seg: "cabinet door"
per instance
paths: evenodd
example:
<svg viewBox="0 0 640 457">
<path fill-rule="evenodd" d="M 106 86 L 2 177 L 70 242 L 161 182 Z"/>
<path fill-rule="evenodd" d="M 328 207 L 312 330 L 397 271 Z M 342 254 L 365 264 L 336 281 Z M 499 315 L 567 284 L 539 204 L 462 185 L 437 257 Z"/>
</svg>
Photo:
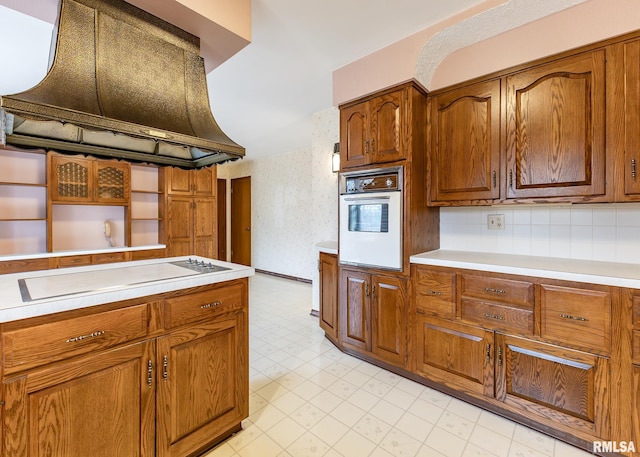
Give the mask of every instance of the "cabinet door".
<svg viewBox="0 0 640 457">
<path fill-rule="evenodd" d="M 483 329 L 431 317 L 418 311 L 416 315 L 416 336 L 414 352 L 416 359 L 416 367 L 418 374 L 435 381 L 449 385 L 454 385 L 465 390 L 487 396 L 494 397 L 494 371 L 493 367 L 494 353 L 494 333 Z"/>
<path fill-rule="evenodd" d="M 632 431 L 633 435 L 632 439 L 637 447 L 640 442 L 640 366 L 636 365 L 633 365 L 632 388 L 633 391 L 632 394 L 633 401 L 632 406 L 633 415 L 632 420 L 633 429 Z"/>
<path fill-rule="evenodd" d="M 158 364 L 160 370 L 158 382 L 157 411 L 157 453 L 159 457 L 192 455 L 196 451 L 226 436 L 248 416 L 248 346 L 246 313 L 238 312 L 218 321 L 178 330 L 158 339 Z"/>
<path fill-rule="evenodd" d="M 605 439 L 609 437 L 609 363 L 607 359 L 590 354 L 560 347 L 504 335 L 497 335 L 496 342 L 497 350 L 496 395 L 497 399 L 545 418 Z"/>
<path fill-rule="evenodd" d="M 155 368 L 152 364 L 155 359 L 152 342 L 143 342 L 122 348 L 33 371 L 23 376 L 6 380 L 3 387 L 5 395 L 5 447 L 3 455 L 7 457 L 47 456 L 54 457 L 71 457 L 154 456 L 155 414 Z"/>
<path fill-rule="evenodd" d="M 193 191 L 192 176 L 192 170 L 186 170 L 175 167 L 168 167 L 166 170 L 166 181 L 167 193 L 170 195 L 192 195 Z"/>
<path fill-rule="evenodd" d="M 93 201 L 101 203 L 127 204 L 130 199 L 130 164 L 121 162 L 115 163 L 104 161 L 96 161 L 93 163 L 94 167 L 93 177 L 94 181 L 93 186 Z"/>
<path fill-rule="evenodd" d="M 405 159 L 404 130 L 406 103 L 406 92 L 405 90 L 380 96 L 373 99 L 369 102 L 370 108 L 370 124 L 369 145 L 370 155 L 368 163 L 384 163 Z"/>
<path fill-rule="evenodd" d="M 371 332 L 371 320 L 369 303 L 370 285 L 370 275 L 362 272 L 349 270 L 343 270 L 340 283 L 341 295 L 341 304 L 340 324 L 342 340 L 343 344 L 352 346 L 361 349 L 370 350 L 371 344 L 370 334 Z"/>
<path fill-rule="evenodd" d="M 193 199 L 189 197 L 172 196 L 168 198 L 168 215 L 166 223 L 168 230 L 167 242 L 169 256 L 182 256 L 194 254 L 192 244 L 193 218 Z"/>
<path fill-rule="evenodd" d="M 192 171 L 193 175 L 193 185 L 194 195 L 199 196 L 215 196 L 217 188 L 217 179 L 216 166 L 210 167 Z"/>
<path fill-rule="evenodd" d="M 373 276 L 371 282 L 372 348 L 372 352 L 385 360 L 400 366 L 405 366 L 406 362 L 407 329 L 406 322 L 406 280 L 383 276 Z"/>
<path fill-rule="evenodd" d="M 51 155 L 50 170 L 49 169 L 50 181 L 50 193 L 52 202 L 64 202 L 87 203 L 91 202 L 93 198 L 92 190 L 93 178 L 92 160 L 73 157 L 68 157 L 56 155 Z"/>
<path fill-rule="evenodd" d="M 356 105 L 344 108 L 340 110 L 340 135 L 341 139 L 340 143 L 341 168 L 347 168 L 368 164 L 369 142 L 369 118 L 368 103 L 364 102 Z"/>
<path fill-rule="evenodd" d="M 492 200 L 500 197 L 500 85 L 500 81 L 489 81 L 442 94 L 431 100 L 431 152 L 430 199 L 435 202 L 444 202 L 470 200 Z"/>
<path fill-rule="evenodd" d="M 624 167 L 624 197 L 628 200 L 640 200 L 640 39 L 625 44 L 625 77 L 626 87 L 624 95 L 625 109 L 625 124 Z"/>
<path fill-rule="evenodd" d="M 209 258 L 217 258 L 217 211 L 216 200 L 213 198 L 195 198 L 193 201 L 194 214 L 193 218 L 194 222 L 193 228 L 194 254 Z"/>
<path fill-rule="evenodd" d="M 319 255 L 319 316 L 319 321 L 320 327 L 324 330 L 326 335 L 330 336 L 332 339 L 337 340 L 338 336 L 338 275 L 337 256 L 333 254 L 321 253 Z"/>
<path fill-rule="evenodd" d="M 525 71 L 506 78 L 506 104 L 507 198 L 582 197 L 605 195 L 605 51 L 596 51 L 564 59 Z"/>
</svg>

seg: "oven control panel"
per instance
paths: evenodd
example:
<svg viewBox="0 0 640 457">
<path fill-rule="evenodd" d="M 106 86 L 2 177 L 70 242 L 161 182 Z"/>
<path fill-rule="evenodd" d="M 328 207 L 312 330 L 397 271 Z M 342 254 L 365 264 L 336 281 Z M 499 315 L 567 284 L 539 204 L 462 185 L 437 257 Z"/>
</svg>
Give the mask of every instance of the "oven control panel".
<svg viewBox="0 0 640 457">
<path fill-rule="evenodd" d="M 395 168 L 383 171 L 381 169 L 374 172 L 362 172 L 359 174 L 350 173 L 343 175 L 341 185 L 341 194 L 347 194 L 388 191 L 401 191 L 401 168 Z"/>
</svg>

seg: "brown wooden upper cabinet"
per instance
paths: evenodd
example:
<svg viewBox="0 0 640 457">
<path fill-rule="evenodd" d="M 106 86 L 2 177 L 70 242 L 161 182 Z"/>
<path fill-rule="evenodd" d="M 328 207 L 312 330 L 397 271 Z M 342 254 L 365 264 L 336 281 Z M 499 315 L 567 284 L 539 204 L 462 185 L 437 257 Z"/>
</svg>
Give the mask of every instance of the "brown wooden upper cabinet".
<svg viewBox="0 0 640 457">
<path fill-rule="evenodd" d="M 505 78 L 506 104 L 506 117 L 505 144 L 507 156 L 506 170 L 507 182 L 506 199 L 522 198 L 589 197 L 605 194 L 605 50 L 599 50 L 563 59 L 509 76 Z"/>
<path fill-rule="evenodd" d="M 443 202 L 463 200 L 493 200 L 500 197 L 500 81 L 494 80 L 473 85 L 439 95 L 429 100 L 431 117 L 431 167 L 430 194 L 434 201 Z"/>
<path fill-rule="evenodd" d="M 126 205 L 130 202 L 130 167 L 129 163 L 95 159 L 83 157 L 67 156 L 50 153 L 49 158 L 50 193 L 52 202 L 56 203 L 91 204 L 103 204 Z"/>
<path fill-rule="evenodd" d="M 493 76 L 489 79 L 438 91 L 430 95 L 430 165 L 429 204 L 436 206 L 526 202 L 580 202 L 613 200 L 613 182 L 607 187 L 606 100 L 605 47 L 553 60 L 547 59 L 539 64 Z M 637 106 L 634 112 L 638 124 Z"/>
<path fill-rule="evenodd" d="M 166 169 L 167 178 L 166 180 L 167 194 L 172 195 L 199 196 L 215 196 L 215 190 L 217 173 L 215 167 L 211 167 L 194 170 L 188 170 L 172 167 Z"/>
<path fill-rule="evenodd" d="M 625 174 L 617 179 L 623 184 L 618 193 L 618 200 L 640 201 L 640 40 L 635 40 L 624 44 L 623 48 L 625 69 L 624 76 L 625 91 L 624 102 L 624 119 L 625 135 L 623 159 L 624 163 L 618 168 Z"/>
<path fill-rule="evenodd" d="M 404 88 L 341 108 L 340 112 L 341 158 L 341 169 L 380 163 L 394 162 L 405 158 L 405 148 L 403 142 L 403 136 L 406 113 L 406 106 L 407 89 Z"/>
</svg>

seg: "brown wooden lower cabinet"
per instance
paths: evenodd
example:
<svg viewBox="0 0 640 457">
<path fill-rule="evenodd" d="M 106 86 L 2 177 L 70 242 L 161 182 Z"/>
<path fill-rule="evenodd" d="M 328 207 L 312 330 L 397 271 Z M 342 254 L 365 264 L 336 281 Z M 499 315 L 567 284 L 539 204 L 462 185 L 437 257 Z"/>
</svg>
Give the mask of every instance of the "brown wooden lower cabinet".
<svg viewBox="0 0 640 457">
<path fill-rule="evenodd" d="M 339 330 L 338 323 L 338 266 L 337 255 L 321 252 L 319 255 L 319 318 L 320 326 L 324 331 L 326 336 L 335 342 L 338 340 L 338 334 Z"/>
<path fill-rule="evenodd" d="M 34 457 L 38 456 L 93 457 L 129 456 L 148 457 L 182 457 L 195 455 L 240 429 L 241 421 L 248 416 L 248 279 L 239 279 L 224 283 L 158 295 L 116 304 L 112 304 L 2 324 L 3 352 L 2 411 L 4 431 L 1 447 L 3 457 Z M 46 333 L 48 340 L 71 347 L 68 352 L 52 351 L 38 346 L 36 338 L 28 338 L 32 334 Z M 167 310 L 178 299 L 184 317 L 177 321 Z M 117 322 L 120 315 L 129 312 L 132 327 L 125 332 Z M 20 346 L 29 347 L 30 353 L 21 350 Z M 20 359 L 11 358 L 11 354 L 21 354 Z M 7 361 L 14 359 L 16 363 L 7 366 Z"/>
<path fill-rule="evenodd" d="M 494 377 L 493 358 L 494 336 L 493 332 L 467 325 L 427 316 L 419 310 L 416 315 L 415 344 L 416 370 L 418 374 L 458 389 L 490 397 L 494 396 Z"/>
<path fill-rule="evenodd" d="M 358 270 L 343 269 L 341 274 L 340 287 L 341 313 L 339 317 L 342 343 L 348 347 L 363 350 L 380 359 L 401 366 L 406 366 L 407 358 L 407 280 L 392 276 L 373 274 Z"/>
<path fill-rule="evenodd" d="M 609 439 L 609 359 L 557 346 L 501 334 L 496 334 L 496 399 L 544 419 L 563 424 L 569 427 L 603 439 Z"/>
</svg>

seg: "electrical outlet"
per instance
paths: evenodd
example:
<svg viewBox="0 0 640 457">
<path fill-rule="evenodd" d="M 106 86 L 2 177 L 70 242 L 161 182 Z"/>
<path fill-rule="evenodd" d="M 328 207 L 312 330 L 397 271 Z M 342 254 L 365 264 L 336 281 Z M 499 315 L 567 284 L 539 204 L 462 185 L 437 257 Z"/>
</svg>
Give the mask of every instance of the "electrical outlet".
<svg viewBox="0 0 640 457">
<path fill-rule="evenodd" d="M 505 230 L 504 214 L 494 214 L 492 215 L 487 215 L 488 230 Z"/>
</svg>

